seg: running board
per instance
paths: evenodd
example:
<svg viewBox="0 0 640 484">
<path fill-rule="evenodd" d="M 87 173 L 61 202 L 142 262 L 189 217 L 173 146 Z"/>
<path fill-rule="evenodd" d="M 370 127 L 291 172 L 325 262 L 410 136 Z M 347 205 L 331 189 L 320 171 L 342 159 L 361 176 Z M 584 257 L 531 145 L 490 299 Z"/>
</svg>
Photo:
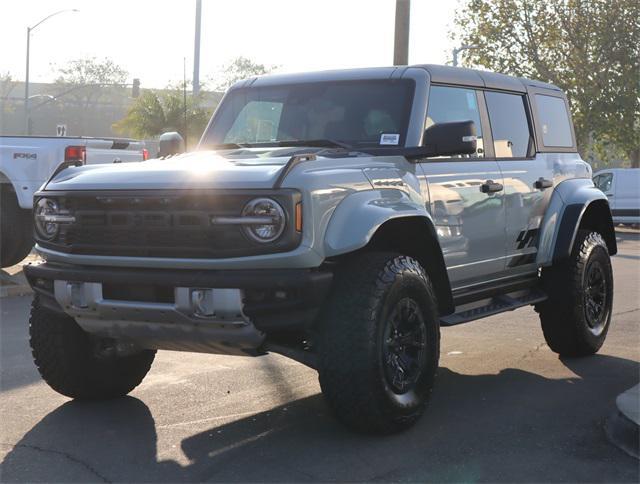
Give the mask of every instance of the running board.
<svg viewBox="0 0 640 484">
<path fill-rule="evenodd" d="M 537 288 L 512 292 L 472 303 L 465 304 L 457 307 L 455 313 L 440 318 L 441 326 L 451 326 L 461 324 L 504 312 L 514 310 L 521 307 L 538 303 L 547 299 L 547 295 L 541 290 Z"/>
</svg>

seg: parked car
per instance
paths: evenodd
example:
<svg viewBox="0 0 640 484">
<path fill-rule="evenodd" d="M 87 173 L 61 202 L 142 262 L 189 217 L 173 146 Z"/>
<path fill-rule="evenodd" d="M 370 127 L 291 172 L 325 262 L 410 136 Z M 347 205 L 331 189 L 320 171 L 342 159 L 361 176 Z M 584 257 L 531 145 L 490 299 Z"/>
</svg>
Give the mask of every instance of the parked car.
<svg viewBox="0 0 640 484">
<path fill-rule="evenodd" d="M 31 346 L 40 375 L 56 391 L 77 399 L 113 398 L 128 393 L 144 379 L 158 349 L 255 356 L 275 351 L 318 370 L 325 399 L 336 416 L 354 429 L 385 433 L 409 428 L 421 415 L 434 384 L 440 349 L 440 327 L 463 323 L 534 304 L 549 348 L 565 357 L 595 354 L 605 340 L 612 314 L 613 280 L 610 257 L 617 249 L 607 197 L 593 185 L 591 167 L 579 157 L 565 94 L 554 85 L 482 71 L 427 65 L 260 77 L 239 82 L 228 91 L 211 120 L 195 152 L 140 164 L 72 167 L 56 175 L 35 196 L 37 249 L 47 262 L 24 269 L 35 292 L 30 321 Z"/>
<path fill-rule="evenodd" d="M 640 168 L 630 169 L 615 168 L 598 171 L 593 178 L 595 185 L 606 195 L 609 200 L 614 223 L 618 224 L 633 225 L 640 225 Z"/>
<path fill-rule="evenodd" d="M 141 161 L 147 158 L 144 142 L 127 139 L 73 137 L 0 136 L 0 169 L 1 225 L 0 258 L 2 267 L 11 266 L 22 260 L 29 253 L 33 246 L 32 206 L 33 202 L 33 195 L 52 174 L 70 164 L 90 164 Z"/>
</svg>

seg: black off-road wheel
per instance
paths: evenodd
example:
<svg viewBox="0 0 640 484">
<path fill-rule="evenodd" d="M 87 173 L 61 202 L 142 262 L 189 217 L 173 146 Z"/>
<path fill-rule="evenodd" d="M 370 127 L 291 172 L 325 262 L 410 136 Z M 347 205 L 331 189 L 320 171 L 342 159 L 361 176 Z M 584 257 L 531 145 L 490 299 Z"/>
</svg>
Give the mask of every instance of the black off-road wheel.
<svg viewBox="0 0 640 484">
<path fill-rule="evenodd" d="M 613 273 L 607 246 L 600 233 L 580 230 L 577 235 L 572 254 L 568 260 L 556 266 L 543 270 L 543 283 L 549 297 L 546 301 L 537 306 L 546 342 L 553 351 L 563 356 L 586 356 L 596 353 L 604 342 L 611 322 L 613 298 Z"/>
<path fill-rule="evenodd" d="M 130 345 L 112 339 L 93 336 L 81 329 L 74 319 L 64 314 L 55 312 L 42 306 L 37 295 L 32 304 L 29 330 L 31 347 L 35 363 L 42 377 L 50 387 L 59 393 L 72 398 L 92 400 L 109 399 L 124 396 L 140 384 L 150 368 L 155 356 L 156 350 L 139 350 Z"/>
<path fill-rule="evenodd" d="M 33 235 L 31 211 L 22 209 L 18 204 L 17 198 L 11 187 L 3 183 L 0 187 L 0 263 L 1 267 L 8 267 L 16 264 L 24 259 L 29 253 L 33 246 Z"/>
<path fill-rule="evenodd" d="M 425 271 L 415 259 L 393 253 L 363 253 L 343 265 L 337 273 L 334 286 L 320 323 L 318 351 L 320 384 L 327 403 L 338 419 L 355 430 L 373 433 L 392 433 L 406 429 L 416 422 L 423 413 L 434 383 L 439 357 L 440 333 L 436 299 L 432 285 Z"/>
</svg>

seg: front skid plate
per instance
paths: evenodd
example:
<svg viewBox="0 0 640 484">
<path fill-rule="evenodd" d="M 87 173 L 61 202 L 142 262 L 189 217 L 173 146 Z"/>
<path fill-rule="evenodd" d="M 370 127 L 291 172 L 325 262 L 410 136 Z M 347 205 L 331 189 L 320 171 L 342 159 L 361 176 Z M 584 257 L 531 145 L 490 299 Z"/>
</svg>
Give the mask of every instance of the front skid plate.
<svg viewBox="0 0 640 484">
<path fill-rule="evenodd" d="M 141 347 L 152 349 L 164 349 L 231 354 L 245 354 L 255 352 L 264 343 L 265 335 L 256 328 L 243 312 L 241 291 L 237 289 L 212 289 L 214 308 L 212 317 L 198 317 L 194 315 L 191 300 L 193 288 L 175 288 L 175 303 L 163 303 L 114 300 L 103 298 L 102 283 L 61 281 L 57 279 L 54 283 L 55 298 L 66 313 L 73 317 L 85 331 L 113 338 L 131 340 Z"/>
</svg>

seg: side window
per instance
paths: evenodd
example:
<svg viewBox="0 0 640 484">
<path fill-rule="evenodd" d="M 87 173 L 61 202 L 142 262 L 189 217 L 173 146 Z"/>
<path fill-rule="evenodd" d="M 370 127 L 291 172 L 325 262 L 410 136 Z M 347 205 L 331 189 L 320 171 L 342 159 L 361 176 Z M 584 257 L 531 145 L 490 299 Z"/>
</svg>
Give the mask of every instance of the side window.
<svg viewBox="0 0 640 484">
<path fill-rule="evenodd" d="M 521 95 L 508 94 L 495 92 L 486 92 L 485 95 L 494 143 L 495 154 L 497 158 L 524 158 L 531 154 L 533 142 L 525 108 L 524 99 Z"/>
<path fill-rule="evenodd" d="M 564 99 L 540 94 L 535 94 L 535 101 L 537 112 L 537 116 L 541 127 L 543 144 L 547 147 L 573 147 L 570 123 Z"/>
<path fill-rule="evenodd" d="M 477 153 L 471 157 L 484 157 L 482 134 L 482 128 L 476 94 L 476 91 L 470 89 L 436 86 L 431 86 L 429 96 L 427 117 L 425 126 L 425 130 L 437 123 L 442 123 L 462 121 L 474 121 L 477 135 Z M 466 154 L 457 157 L 468 157 Z"/>
<path fill-rule="evenodd" d="M 606 193 L 611 190 L 613 178 L 613 173 L 604 173 L 594 178 L 594 183 L 601 191 Z"/>
</svg>

